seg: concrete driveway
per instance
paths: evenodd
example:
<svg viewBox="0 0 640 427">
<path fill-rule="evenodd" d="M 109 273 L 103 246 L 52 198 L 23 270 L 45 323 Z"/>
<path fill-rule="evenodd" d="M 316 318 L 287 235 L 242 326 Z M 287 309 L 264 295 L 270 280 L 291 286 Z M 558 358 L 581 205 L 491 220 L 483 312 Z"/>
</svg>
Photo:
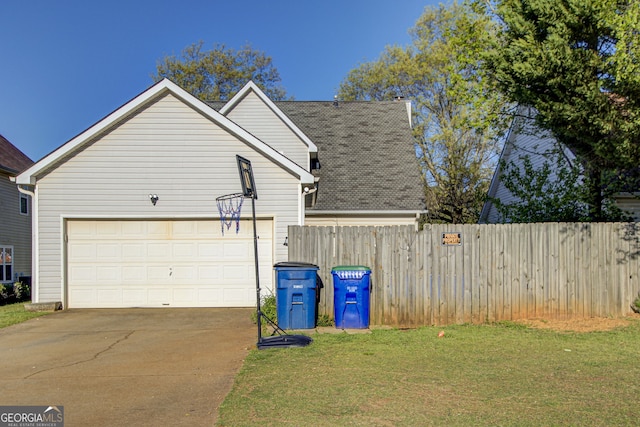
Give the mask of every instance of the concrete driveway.
<svg viewBox="0 0 640 427">
<path fill-rule="evenodd" d="M 0 405 L 64 405 L 65 426 L 155 426 L 162 425 L 209 426 L 215 423 L 218 407 L 231 388 L 234 378 L 250 348 L 255 347 L 257 331 L 250 318 L 252 309 L 174 309 L 115 309 L 71 310 L 54 313 L 0 330 Z"/>
</svg>

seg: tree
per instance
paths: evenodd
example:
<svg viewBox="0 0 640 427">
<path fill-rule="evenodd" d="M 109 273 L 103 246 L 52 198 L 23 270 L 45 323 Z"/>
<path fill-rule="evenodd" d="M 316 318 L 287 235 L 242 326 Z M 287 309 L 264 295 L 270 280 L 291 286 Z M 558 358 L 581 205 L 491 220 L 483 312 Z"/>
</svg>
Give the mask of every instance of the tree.
<svg viewBox="0 0 640 427">
<path fill-rule="evenodd" d="M 416 140 L 416 153 L 423 172 L 425 195 L 429 212 L 427 220 L 433 222 L 463 223 L 477 221 L 492 173 L 495 167 L 501 136 L 506 127 L 501 114 L 505 106 L 504 97 L 488 85 L 479 58 L 482 51 L 495 42 L 495 23 L 487 16 L 473 10 L 468 3 L 427 8 L 411 30 L 412 44 L 407 47 L 387 47 L 378 60 L 362 64 L 350 72 L 340 87 L 339 96 L 346 100 L 391 100 L 398 96 L 411 98 L 414 109 L 414 133 Z"/>
<path fill-rule="evenodd" d="M 272 64 L 272 60 L 262 52 L 254 50 L 248 45 L 236 51 L 223 45 L 216 44 L 212 50 L 202 51 L 203 42 L 201 41 L 185 48 L 179 58 L 174 55 L 164 57 L 157 65 L 157 73 L 151 77 L 155 82 L 164 78 L 168 78 L 201 100 L 228 100 L 240 90 L 250 79 L 273 100 L 284 100 L 287 92 L 279 85 L 281 79 L 277 70 Z"/>
<path fill-rule="evenodd" d="M 580 166 L 569 163 L 561 152 L 549 153 L 550 158 L 538 167 L 534 167 L 529 155 L 520 156 L 520 163 L 500 163 L 500 170 L 502 181 L 506 188 L 515 197 L 515 201 L 507 203 L 497 198 L 490 198 L 504 222 L 515 223 L 560 222 L 586 222 L 590 221 L 586 200 L 585 188 L 582 184 L 582 174 Z M 610 195 L 603 200 L 603 219 L 607 221 L 628 221 L 632 219 L 616 206 Z"/>
<path fill-rule="evenodd" d="M 561 155 L 555 156 L 555 164 L 545 161 L 540 168 L 534 168 L 529 155 L 520 156 L 522 170 L 514 163 L 500 165 L 503 184 L 515 197 L 516 201 L 512 203 L 505 203 L 499 199 L 493 200 L 497 210 L 505 222 L 526 223 L 555 221 L 553 222 L 579 222 L 585 215 L 584 206 L 581 202 L 580 170 L 565 163 Z"/>
<path fill-rule="evenodd" d="M 637 167 L 640 156 L 640 17 L 640 2 L 634 0 L 498 0 L 497 4 L 484 3 L 494 10 L 503 27 L 500 44 L 491 49 L 487 57 L 487 68 L 499 86 L 512 101 L 535 108 L 537 126 L 550 131 L 558 141 L 570 149 L 576 156 L 581 165 L 587 190 L 588 216 L 591 221 L 605 220 L 605 187 L 611 187 L 610 177 L 628 175 L 627 170 Z"/>
</svg>

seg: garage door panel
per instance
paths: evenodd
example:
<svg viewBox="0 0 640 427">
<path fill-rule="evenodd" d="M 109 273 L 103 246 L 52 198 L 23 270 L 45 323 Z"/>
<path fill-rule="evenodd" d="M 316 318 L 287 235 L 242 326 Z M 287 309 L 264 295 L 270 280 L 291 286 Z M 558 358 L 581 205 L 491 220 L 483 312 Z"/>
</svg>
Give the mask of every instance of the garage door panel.
<svg viewBox="0 0 640 427">
<path fill-rule="evenodd" d="M 149 238 L 153 239 L 164 240 L 171 238 L 170 231 L 170 222 L 166 221 L 150 221 L 146 223 L 147 228 L 145 238 Z"/>
<path fill-rule="evenodd" d="M 243 303 L 247 298 L 247 289 L 240 287 L 226 287 L 223 292 L 223 304 L 233 306 Z"/>
<path fill-rule="evenodd" d="M 205 259 L 214 260 L 222 258 L 223 254 L 223 249 L 222 245 L 215 243 L 210 243 L 198 242 L 197 247 L 197 254 L 200 259 Z"/>
<path fill-rule="evenodd" d="M 173 274 L 173 270 L 171 268 L 164 265 L 148 265 L 146 269 L 147 275 L 146 273 L 146 278 L 151 281 L 158 282 L 162 282 L 169 283 L 172 279 L 171 275 Z"/>
<path fill-rule="evenodd" d="M 248 270 L 246 265 L 227 265 L 222 267 L 222 272 L 223 274 L 222 279 L 224 283 L 245 282 L 250 279 Z"/>
<path fill-rule="evenodd" d="M 146 276 L 146 267 L 143 265 L 127 265 L 122 267 L 122 274 L 124 282 L 146 282 L 147 277 Z"/>
<path fill-rule="evenodd" d="M 131 220 L 115 221 L 95 221 L 69 220 L 67 224 L 68 235 L 67 302 L 69 307 L 142 307 L 149 306 L 192 307 L 245 307 L 255 305 L 255 269 L 253 261 L 253 231 L 251 221 L 241 224 L 246 229 L 235 235 L 235 228 L 221 235 L 218 221 L 194 221 L 190 220 L 154 221 Z M 259 243 L 261 286 L 271 288 L 272 272 L 272 221 L 258 221 L 259 229 L 263 230 Z"/>
<path fill-rule="evenodd" d="M 97 222 L 95 228 L 95 238 L 109 238 L 115 236 L 120 235 L 121 231 L 120 223 L 115 222 Z"/>
<path fill-rule="evenodd" d="M 72 277 L 77 281 L 86 283 L 95 282 L 96 280 L 96 268 L 91 266 L 81 265 L 77 265 L 79 266 L 74 266 L 69 269 L 70 275 Z"/>
<path fill-rule="evenodd" d="M 270 254 L 272 250 L 272 241 L 271 239 L 267 240 L 263 240 L 261 238 L 258 242 L 258 251 L 259 259 L 263 258 L 262 257 L 262 254 Z M 253 244 L 251 244 L 249 250 L 253 252 Z"/>
<path fill-rule="evenodd" d="M 182 282 L 197 279 L 197 265 L 192 265 L 188 266 L 173 266 L 173 280 Z"/>
<path fill-rule="evenodd" d="M 145 230 L 146 232 L 145 222 L 139 221 L 121 221 L 120 224 L 121 232 L 122 236 L 126 236 L 131 239 L 141 239 L 146 237 Z"/>
<path fill-rule="evenodd" d="M 197 236 L 208 239 L 221 237 L 220 223 L 219 219 L 215 221 L 198 221 L 195 225 L 195 231 Z"/>
<path fill-rule="evenodd" d="M 116 243 L 103 243 L 96 245 L 96 255 L 100 260 L 107 261 L 120 260 L 122 251 L 121 249 L 121 245 Z"/>
<path fill-rule="evenodd" d="M 77 261 L 88 260 L 94 260 L 96 257 L 96 245 L 93 243 L 70 243 L 68 247 L 69 257 Z"/>
<path fill-rule="evenodd" d="M 223 243 L 223 257 L 225 261 L 240 260 L 246 260 L 248 256 L 249 250 L 249 243 L 245 241 L 238 242 Z"/>
<path fill-rule="evenodd" d="M 183 221 L 181 222 L 175 222 L 173 225 L 172 234 L 173 238 L 178 239 L 192 239 L 197 237 L 197 230 L 196 223 L 192 221 Z"/>
<path fill-rule="evenodd" d="M 78 307 L 89 307 L 94 305 L 96 300 L 96 293 L 97 293 L 95 289 L 72 289 L 70 292 L 69 298 L 74 301 L 75 301 Z"/>
<path fill-rule="evenodd" d="M 111 266 L 99 266 L 95 268 L 96 274 L 96 282 L 101 283 L 107 283 L 111 284 L 118 283 L 122 281 L 122 277 L 121 270 L 122 272 L 122 267 L 118 265 L 113 265 Z"/>
<path fill-rule="evenodd" d="M 195 242 L 184 242 L 180 243 L 173 244 L 173 260 L 179 259 L 183 259 L 192 260 L 197 256 L 197 248 Z"/>
<path fill-rule="evenodd" d="M 123 260 L 128 261 L 134 261 L 140 259 L 146 259 L 146 246 L 141 243 L 123 243 L 121 246 Z"/>
<path fill-rule="evenodd" d="M 198 271 L 197 276 L 199 282 L 210 282 L 217 283 L 221 278 L 221 267 L 216 265 L 204 266 L 198 265 Z"/>
<path fill-rule="evenodd" d="M 147 299 L 147 293 L 146 289 L 134 288 L 128 289 L 126 288 L 122 290 L 122 306 L 129 307 L 137 307 L 146 305 Z"/>
<path fill-rule="evenodd" d="M 164 261 L 162 260 L 171 261 L 171 246 L 167 243 L 157 242 L 147 243 L 147 259 L 153 261 Z"/>
<path fill-rule="evenodd" d="M 68 235 L 70 239 L 78 237 L 90 238 L 95 237 L 96 233 L 96 222 L 83 221 L 81 222 L 75 222 L 74 227 L 68 229 Z"/>
<path fill-rule="evenodd" d="M 222 295 L 223 291 L 221 288 L 207 287 L 202 288 L 198 288 L 198 294 L 197 299 L 205 305 L 218 306 L 224 306 Z"/>
<path fill-rule="evenodd" d="M 155 287 L 153 288 L 148 288 L 148 298 L 149 304 L 159 306 L 168 305 L 172 302 L 171 294 L 171 290 L 167 288 L 161 288 Z"/>
<path fill-rule="evenodd" d="M 188 288 L 180 289 L 173 289 L 173 302 L 179 305 L 189 304 L 196 299 L 196 289 L 192 287 Z"/>
<path fill-rule="evenodd" d="M 97 300 L 103 304 L 108 307 L 116 307 L 121 306 L 122 302 L 122 293 L 120 289 L 116 288 L 108 288 L 104 289 L 100 288 L 96 292 L 96 296 Z"/>
</svg>

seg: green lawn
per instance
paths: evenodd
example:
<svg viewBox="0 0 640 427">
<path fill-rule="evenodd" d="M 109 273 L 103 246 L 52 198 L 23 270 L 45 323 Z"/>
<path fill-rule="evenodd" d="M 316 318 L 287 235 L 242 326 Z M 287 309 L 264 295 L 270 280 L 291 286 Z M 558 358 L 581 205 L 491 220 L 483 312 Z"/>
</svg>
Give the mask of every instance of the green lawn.
<svg viewBox="0 0 640 427">
<path fill-rule="evenodd" d="M 47 312 L 29 312 L 24 309 L 24 302 L 19 302 L 21 303 L 17 303 L 1 306 L 0 307 L 0 328 L 2 328 L 15 324 L 23 322 L 32 318 L 38 317 L 43 315 L 50 314 Z"/>
<path fill-rule="evenodd" d="M 515 324 L 476 326 L 427 327 L 414 330 L 375 330 L 366 335 L 330 334 L 313 334 L 314 342 L 307 348 L 255 350 L 248 355 L 232 389 L 220 409 L 218 426 L 429 426 L 635 426 L 640 424 L 640 321 L 634 319 L 629 326 L 606 332 L 573 333 L 534 329 Z M 440 330 L 446 331 L 444 338 L 437 338 Z"/>
</svg>

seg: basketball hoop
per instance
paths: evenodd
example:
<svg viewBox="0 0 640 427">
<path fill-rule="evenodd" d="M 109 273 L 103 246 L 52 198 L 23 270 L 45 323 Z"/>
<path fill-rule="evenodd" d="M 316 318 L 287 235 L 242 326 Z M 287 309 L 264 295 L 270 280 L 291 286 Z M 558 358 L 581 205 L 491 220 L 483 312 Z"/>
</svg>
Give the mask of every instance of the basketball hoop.
<svg viewBox="0 0 640 427">
<path fill-rule="evenodd" d="M 239 232 L 241 208 L 243 203 L 244 197 L 243 193 L 235 193 L 217 197 L 216 201 L 220 216 L 222 234 L 224 235 L 224 226 L 226 225 L 227 231 L 231 226 L 231 225 L 235 220 L 236 226 L 236 233 Z"/>
<path fill-rule="evenodd" d="M 236 155 L 243 193 L 235 193 L 217 197 L 216 201 L 220 214 L 222 234 L 224 235 L 224 224 L 228 230 L 235 219 L 236 225 L 236 234 L 239 230 L 240 212 L 244 198 L 251 198 L 251 204 L 253 228 L 254 258 L 256 290 L 256 307 L 258 336 L 257 349 L 288 347 L 303 347 L 309 345 L 314 339 L 304 335 L 289 335 L 263 313 L 260 306 L 260 283 L 256 213 L 255 202 L 258 198 L 251 163 L 247 158 Z M 271 337 L 262 338 L 262 324 L 263 320 L 273 327 L 274 331 Z"/>
</svg>

